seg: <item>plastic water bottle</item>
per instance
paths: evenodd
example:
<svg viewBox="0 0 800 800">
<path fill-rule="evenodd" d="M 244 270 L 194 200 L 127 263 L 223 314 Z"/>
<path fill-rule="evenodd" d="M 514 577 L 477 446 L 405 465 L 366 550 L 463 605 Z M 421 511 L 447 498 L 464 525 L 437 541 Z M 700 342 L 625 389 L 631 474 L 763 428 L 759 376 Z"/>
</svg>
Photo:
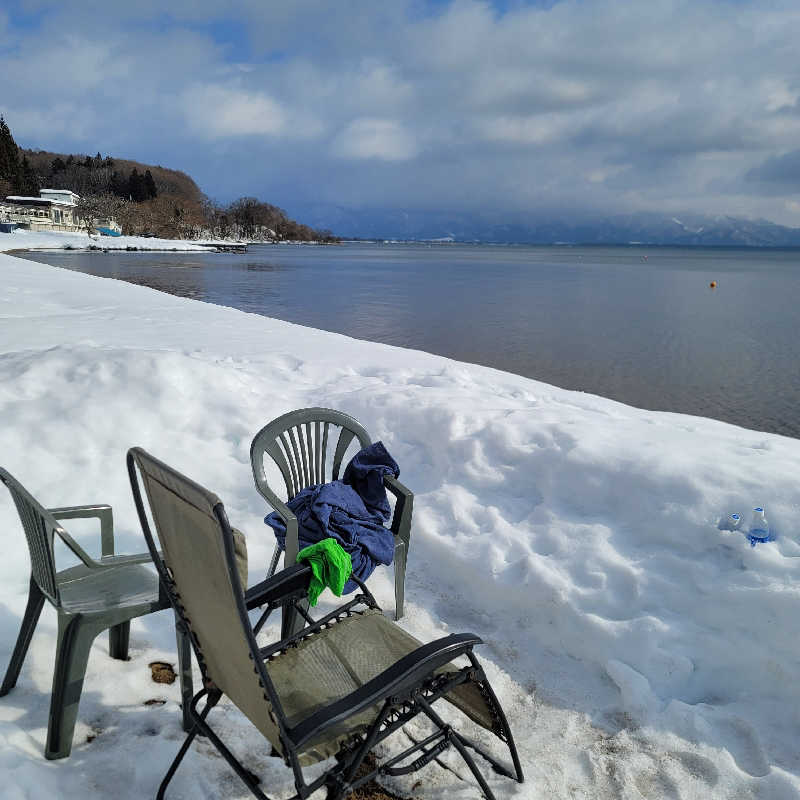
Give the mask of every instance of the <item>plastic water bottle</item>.
<svg viewBox="0 0 800 800">
<path fill-rule="evenodd" d="M 765 516 L 764 509 L 761 507 L 754 508 L 748 538 L 752 547 L 755 547 L 756 543 L 770 541 L 770 536 L 769 526 Z"/>
<path fill-rule="evenodd" d="M 738 531 L 741 525 L 742 519 L 741 515 L 737 513 L 731 513 L 728 517 L 720 519 L 719 525 L 718 526 L 719 530 L 726 531 Z"/>
</svg>

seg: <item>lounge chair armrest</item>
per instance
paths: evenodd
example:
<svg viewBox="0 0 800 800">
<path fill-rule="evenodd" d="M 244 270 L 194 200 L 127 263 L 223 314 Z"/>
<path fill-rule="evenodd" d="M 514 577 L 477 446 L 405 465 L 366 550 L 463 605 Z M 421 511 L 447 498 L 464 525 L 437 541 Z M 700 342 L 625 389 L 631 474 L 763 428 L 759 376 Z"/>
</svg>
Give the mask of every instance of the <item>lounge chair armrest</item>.
<svg viewBox="0 0 800 800">
<path fill-rule="evenodd" d="M 64 507 L 49 509 L 50 513 L 58 520 L 82 518 L 99 518 L 101 527 L 101 556 L 109 556 L 114 554 L 113 519 L 113 514 L 111 506 L 104 504 L 95 504 L 79 506 Z"/>
<path fill-rule="evenodd" d="M 282 519 L 286 527 L 286 554 L 284 564 L 294 564 L 299 551 L 298 530 L 298 525 L 297 518 L 284 501 L 279 498 L 267 485 L 259 485 L 257 489 Z"/>
<path fill-rule="evenodd" d="M 277 602 L 286 597 L 294 594 L 307 592 L 312 573 L 311 567 L 306 564 L 296 564 L 281 571 L 269 578 L 249 588 L 245 593 L 245 605 L 248 610 L 259 606 Z"/>
<path fill-rule="evenodd" d="M 381 701 L 415 687 L 424 679 L 453 659 L 469 651 L 483 641 L 473 633 L 450 635 L 421 646 L 400 659 L 393 665 L 351 693 L 314 713 L 286 732 L 297 748 L 319 735 L 323 731 L 351 717 Z"/>
<path fill-rule="evenodd" d="M 407 544 L 410 538 L 410 530 L 413 505 L 413 493 L 395 478 L 391 476 L 384 476 L 384 487 L 397 498 L 395 509 L 391 524 L 391 530 L 395 537 L 399 538 Z"/>
</svg>

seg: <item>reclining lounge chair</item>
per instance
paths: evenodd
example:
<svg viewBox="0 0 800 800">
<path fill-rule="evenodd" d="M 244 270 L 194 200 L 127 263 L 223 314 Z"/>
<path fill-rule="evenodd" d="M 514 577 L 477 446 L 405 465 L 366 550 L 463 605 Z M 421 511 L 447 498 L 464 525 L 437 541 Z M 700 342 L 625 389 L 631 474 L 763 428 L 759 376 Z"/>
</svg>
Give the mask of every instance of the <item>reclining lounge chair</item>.
<svg viewBox="0 0 800 800">
<path fill-rule="evenodd" d="M 417 771 L 451 745 L 462 755 L 487 800 L 495 797 L 469 751 L 477 751 L 495 771 L 522 783 L 522 768 L 506 718 L 472 650 L 481 640 L 471 634 L 454 634 L 424 645 L 384 616 L 366 586 L 359 584 L 362 593 L 315 622 L 304 607 L 311 571 L 307 565 L 290 566 L 244 594 L 236 564 L 232 531 L 220 498 L 142 450 L 135 447 L 128 452 L 128 466 L 134 497 L 145 537 L 170 602 L 188 631 L 203 676 L 203 689 L 192 698 L 188 711 L 194 724 L 156 794 L 159 800 L 197 733 L 205 734 L 257 798 L 268 800 L 255 776 L 241 764 L 205 720 L 224 693 L 242 711 L 293 771 L 297 800 L 325 786 L 329 800 L 339 800 L 378 775 L 399 775 Z M 508 747 L 513 766 L 501 762 L 445 722 L 433 707 L 443 697 L 476 723 L 497 735 Z M 372 749 L 420 713 L 430 721 L 433 733 L 362 775 L 356 773 Z M 256 636 L 271 612 L 290 604 L 308 623 L 302 630 L 265 647 L 257 645 Z M 302 767 L 335 757 L 329 770 L 306 783 Z M 144 486 L 161 552 L 149 524 L 138 476 Z M 253 626 L 247 610 L 258 604 L 266 610 Z M 460 656 L 464 667 L 450 663 Z"/>
</svg>

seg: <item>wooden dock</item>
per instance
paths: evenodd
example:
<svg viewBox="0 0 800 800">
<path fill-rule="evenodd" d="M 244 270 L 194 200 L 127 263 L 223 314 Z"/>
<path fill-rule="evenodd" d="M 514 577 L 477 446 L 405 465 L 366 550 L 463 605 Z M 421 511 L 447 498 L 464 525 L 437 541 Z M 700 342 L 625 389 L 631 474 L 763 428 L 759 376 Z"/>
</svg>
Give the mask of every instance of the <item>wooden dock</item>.
<svg viewBox="0 0 800 800">
<path fill-rule="evenodd" d="M 245 253 L 248 251 L 248 247 L 246 243 L 202 243 L 201 246 L 209 249 L 210 251 L 222 253 Z"/>
</svg>

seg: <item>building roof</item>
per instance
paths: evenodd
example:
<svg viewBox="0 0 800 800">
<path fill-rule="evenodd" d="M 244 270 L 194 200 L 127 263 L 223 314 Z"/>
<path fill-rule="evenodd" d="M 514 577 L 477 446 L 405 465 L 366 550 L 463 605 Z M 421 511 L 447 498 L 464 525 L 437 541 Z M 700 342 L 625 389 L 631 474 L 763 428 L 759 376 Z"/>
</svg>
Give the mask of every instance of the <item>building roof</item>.
<svg viewBox="0 0 800 800">
<path fill-rule="evenodd" d="M 40 195 L 51 194 L 68 194 L 76 198 L 80 199 L 80 195 L 68 189 L 54 189 L 51 188 L 47 189 L 40 189 Z"/>
<path fill-rule="evenodd" d="M 40 197 L 12 196 L 7 196 L 5 201 L 31 203 L 50 204 L 54 201 Z"/>
<path fill-rule="evenodd" d="M 37 197 L 15 196 L 8 196 L 4 199 L 7 202 L 23 204 L 44 205 L 57 205 L 73 207 L 74 203 L 49 198 Z"/>
</svg>

